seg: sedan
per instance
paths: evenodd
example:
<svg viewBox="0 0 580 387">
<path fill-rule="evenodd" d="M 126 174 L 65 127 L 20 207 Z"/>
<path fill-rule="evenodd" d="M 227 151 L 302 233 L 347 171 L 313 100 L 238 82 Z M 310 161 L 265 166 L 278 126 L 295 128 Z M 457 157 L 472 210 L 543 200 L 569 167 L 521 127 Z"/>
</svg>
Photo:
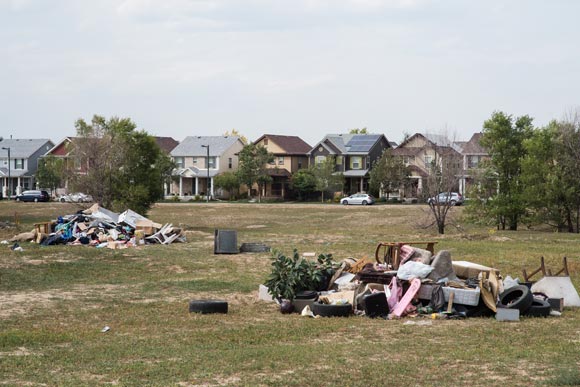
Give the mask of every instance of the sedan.
<svg viewBox="0 0 580 387">
<path fill-rule="evenodd" d="M 354 194 L 349 196 L 342 199 L 341 200 L 341 204 L 345 205 L 356 204 L 367 205 L 371 205 L 375 203 L 375 200 L 373 196 L 366 194 Z"/>
<path fill-rule="evenodd" d="M 48 192 L 43 190 L 27 190 L 29 191 L 24 191 L 20 194 L 15 197 L 16 202 L 17 201 L 30 202 L 48 202 L 50 198 Z"/>
<path fill-rule="evenodd" d="M 428 204 L 433 205 L 441 204 L 444 205 L 449 204 L 454 207 L 455 205 L 459 206 L 464 203 L 464 199 L 462 195 L 458 193 L 454 192 L 444 192 L 446 193 L 441 193 L 434 197 L 432 197 L 427 200 Z"/>
</svg>

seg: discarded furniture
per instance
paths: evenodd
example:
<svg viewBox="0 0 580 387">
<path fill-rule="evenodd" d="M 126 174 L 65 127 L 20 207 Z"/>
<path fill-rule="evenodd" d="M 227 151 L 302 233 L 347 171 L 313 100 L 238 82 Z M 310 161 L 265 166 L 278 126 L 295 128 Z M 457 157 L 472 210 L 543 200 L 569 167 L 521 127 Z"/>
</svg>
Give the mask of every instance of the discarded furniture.
<svg viewBox="0 0 580 387">
<path fill-rule="evenodd" d="M 523 269 L 524 280 L 527 282 L 535 275 L 541 272 L 545 276 L 534 283 L 531 288 L 533 293 L 542 293 L 546 295 L 550 298 L 562 298 L 564 307 L 580 307 L 580 296 L 574 286 L 570 278 L 567 263 L 567 258 L 563 257 L 563 268 L 558 270 L 554 275 L 550 269 L 546 269 L 544 257 L 540 257 L 540 267 L 530 273 Z"/>
<path fill-rule="evenodd" d="M 382 242 L 378 243 L 375 253 L 375 258 L 378 263 L 384 263 L 393 268 L 391 269 L 397 270 L 401 262 L 401 247 L 405 245 L 416 246 L 416 245 L 425 246 L 427 250 L 434 254 L 434 247 L 437 242 L 429 241 L 414 241 L 412 242 Z"/>
<path fill-rule="evenodd" d="M 554 274 L 553 275 L 550 269 L 546 270 L 545 263 L 543 255 L 540 259 L 540 267 L 528 274 L 525 268 L 522 269 L 524 280 L 526 282 L 530 282 L 531 278 L 532 277 L 542 271 L 543 276 L 559 276 L 560 274 L 564 274 L 564 276 L 569 276 L 569 273 L 567 263 L 567 258 L 563 256 L 563 268 Z"/>
<path fill-rule="evenodd" d="M 43 233 L 44 234 L 49 234 L 53 231 L 51 231 L 51 226 L 52 222 L 42 222 L 40 223 L 34 223 L 34 229 L 37 234 Z"/>
<path fill-rule="evenodd" d="M 239 251 L 237 245 L 237 231 L 233 230 L 220 230 L 216 229 L 214 236 L 214 254 L 238 254 Z"/>
</svg>

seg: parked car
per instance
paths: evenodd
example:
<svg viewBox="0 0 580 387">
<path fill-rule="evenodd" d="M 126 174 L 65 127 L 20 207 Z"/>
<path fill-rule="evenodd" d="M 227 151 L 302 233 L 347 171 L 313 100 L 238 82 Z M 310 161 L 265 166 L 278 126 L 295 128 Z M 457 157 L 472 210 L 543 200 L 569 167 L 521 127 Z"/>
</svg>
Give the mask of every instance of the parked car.
<svg viewBox="0 0 580 387">
<path fill-rule="evenodd" d="M 29 191 L 24 191 L 20 194 L 15 197 L 16 202 L 17 201 L 30 202 L 47 202 L 51 199 L 47 191 L 41 190 L 27 190 Z"/>
<path fill-rule="evenodd" d="M 459 206 L 464 203 L 464 199 L 462 195 L 456 192 L 445 192 L 437 195 L 438 196 L 428 198 L 427 201 L 428 204 L 445 204 L 449 203 L 451 205 L 455 206 L 455 205 Z"/>
<path fill-rule="evenodd" d="M 84 203 L 88 203 L 93 202 L 93 199 L 91 195 L 88 195 L 83 193 L 77 192 L 59 196 L 58 201 L 63 202 Z"/>
<path fill-rule="evenodd" d="M 366 194 L 354 194 L 347 197 L 341 199 L 341 204 L 345 205 L 356 204 L 367 205 L 371 205 L 375 203 L 375 200 L 373 196 Z"/>
</svg>

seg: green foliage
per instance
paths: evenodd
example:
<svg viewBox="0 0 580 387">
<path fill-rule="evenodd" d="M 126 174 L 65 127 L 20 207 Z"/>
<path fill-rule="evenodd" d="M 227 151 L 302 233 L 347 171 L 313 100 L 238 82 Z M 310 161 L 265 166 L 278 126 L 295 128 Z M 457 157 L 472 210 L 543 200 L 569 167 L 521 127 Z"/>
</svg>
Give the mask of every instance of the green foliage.
<svg viewBox="0 0 580 387">
<path fill-rule="evenodd" d="M 321 201 L 324 202 L 324 193 L 328 191 L 342 191 L 344 184 L 344 177 L 342 173 L 335 173 L 336 158 L 332 156 L 327 156 L 323 162 L 315 165 L 310 168 L 315 178 L 315 189 L 321 193 Z"/>
<path fill-rule="evenodd" d="M 385 149 L 380 159 L 375 162 L 370 172 L 370 181 L 369 183 L 371 192 L 379 192 L 376 196 L 380 196 L 381 191 L 385 193 L 388 201 L 390 193 L 396 192 L 400 189 L 408 178 L 410 174 L 402 159 L 393 155 L 391 149 Z"/>
<path fill-rule="evenodd" d="M 286 299 L 293 300 L 297 292 L 305 290 L 317 290 L 327 285 L 336 268 L 336 264 L 332 260 L 332 254 L 320 254 L 315 262 L 302 258 L 295 248 L 291 257 L 285 255 L 279 251 L 275 251 L 272 258 L 272 270 L 265 284 L 268 288 L 271 295 L 278 300 Z"/>
<path fill-rule="evenodd" d="M 367 128 L 365 127 L 361 128 L 356 128 L 350 129 L 349 134 L 368 134 Z"/>
<path fill-rule="evenodd" d="M 85 174 L 76 174 L 72 185 L 78 190 L 90 194 L 102 205 L 115 211 L 123 211 L 129 208 L 141 214 L 146 214 L 152 204 L 163 197 L 163 184 L 169 175 L 174 166 L 170 159 L 159 147 L 152 136 L 143 131 L 136 131 L 136 125 L 128 118 L 121 119 L 114 117 L 107 120 L 103 117 L 95 115 L 90 124 L 81 119 L 76 122 L 77 136 L 74 142 L 74 155 L 78 165 L 85 167 Z"/>
<path fill-rule="evenodd" d="M 35 177 L 40 187 L 44 188 L 48 188 L 53 191 L 59 186 L 65 177 L 65 168 L 63 159 L 54 157 L 53 155 L 49 155 L 40 159 L 39 158 L 37 171 Z"/>
<path fill-rule="evenodd" d="M 315 191 L 316 189 L 316 178 L 311 168 L 307 169 L 301 169 L 293 174 L 291 182 L 293 189 L 297 191 L 300 200 L 303 200 L 306 195 Z"/>
<path fill-rule="evenodd" d="M 523 186 L 521 181 L 522 167 L 522 162 L 527 153 L 524 142 L 531 137 L 533 129 L 532 120 L 529 116 L 523 116 L 516 119 L 502 112 L 494 112 L 491 118 L 484 122 L 484 129 L 481 143 L 488 151 L 491 159 L 490 166 L 497 177 L 497 193 L 488 204 L 489 214 L 497 217 L 497 220 L 504 230 L 507 223 L 510 230 L 516 230 L 521 216 L 525 214 L 526 206 L 523 196 Z"/>
<path fill-rule="evenodd" d="M 272 153 L 268 152 L 266 148 L 252 143 L 243 147 L 239 154 L 239 163 L 237 173 L 238 178 L 240 182 L 248 187 L 248 196 L 251 196 L 251 189 L 254 184 L 258 184 L 258 189 L 259 201 L 261 201 L 261 192 L 264 185 L 273 180 L 267 173 L 267 164 L 274 161 L 274 156 Z"/>
<path fill-rule="evenodd" d="M 216 188 L 220 188 L 228 191 L 230 200 L 236 196 L 235 193 L 239 188 L 240 183 L 237 175 L 233 172 L 228 171 L 217 175 L 214 179 L 214 184 Z"/>
</svg>

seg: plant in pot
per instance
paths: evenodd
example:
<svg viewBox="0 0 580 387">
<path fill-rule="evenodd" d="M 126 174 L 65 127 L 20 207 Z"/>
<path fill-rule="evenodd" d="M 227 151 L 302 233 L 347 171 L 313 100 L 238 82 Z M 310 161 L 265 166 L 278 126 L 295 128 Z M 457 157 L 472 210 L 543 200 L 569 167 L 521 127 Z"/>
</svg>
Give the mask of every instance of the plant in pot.
<svg viewBox="0 0 580 387">
<path fill-rule="evenodd" d="M 287 256 L 279 251 L 274 251 L 272 258 L 272 270 L 265 284 L 268 288 L 270 294 L 280 303 L 282 312 L 287 311 L 287 302 L 293 302 L 298 292 L 309 290 L 313 290 L 318 291 L 326 289 L 329 281 L 336 269 L 337 265 L 333 262 L 331 254 L 320 254 L 316 261 L 310 261 L 301 257 L 296 249 L 294 248 L 292 256 Z"/>
</svg>

